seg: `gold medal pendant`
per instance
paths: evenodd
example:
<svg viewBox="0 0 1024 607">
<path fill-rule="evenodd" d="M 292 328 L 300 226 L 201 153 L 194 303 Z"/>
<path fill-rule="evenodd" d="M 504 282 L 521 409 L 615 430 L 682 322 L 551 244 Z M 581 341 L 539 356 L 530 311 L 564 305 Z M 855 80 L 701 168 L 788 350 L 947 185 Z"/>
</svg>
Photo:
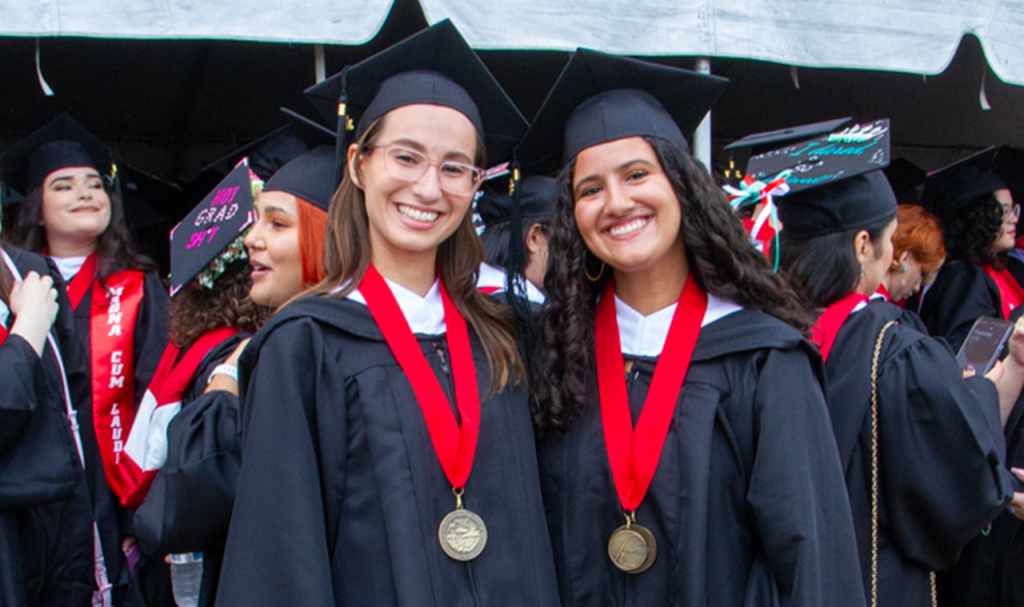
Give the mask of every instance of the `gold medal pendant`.
<svg viewBox="0 0 1024 607">
<path fill-rule="evenodd" d="M 638 574 L 647 570 L 653 563 L 656 557 L 657 549 L 656 541 L 652 533 L 646 528 L 635 523 L 635 511 L 626 513 L 626 523 L 614 531 L 608 543 L 608 554 L 614 565 L 623 572 L 633 574 Z"/>
<path fill-rule="evenodd" d="M 487 531 L 485 523 L 477 514 L 464 508 L 462 502 L 463 488 L 452 489 L 457 498 L 456 509 L 445 516 L 439 525 L 438 536 L 439 542 L 444 552 L 451 558 L 458 561 L 469 561 L 477 557 L 485 548 L 487 541 Z"/>
</svg>

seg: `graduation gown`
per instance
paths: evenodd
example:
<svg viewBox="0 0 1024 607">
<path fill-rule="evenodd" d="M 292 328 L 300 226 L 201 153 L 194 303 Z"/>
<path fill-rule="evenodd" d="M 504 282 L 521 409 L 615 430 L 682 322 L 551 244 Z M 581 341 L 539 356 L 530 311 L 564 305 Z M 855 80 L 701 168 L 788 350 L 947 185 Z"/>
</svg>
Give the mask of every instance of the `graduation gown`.
<svg viewBox="0 0 1024 607">
<path fill-rule="evenodd" d="M 520 605 L 552 607 L 559 603 L 539 485 L 532 427 L 524 385 L 512 386 L 497 394 L 487 391 L 491 376 L 482 347 L 470 326 L 470 337 L 482 402 L 479 441 L 464 497 L 466 507 L 481 516 L 489 531 L 486 549 L 472 562 L 456 562 L 445 555 L 438 542 L 438 524 L 455 506 L 455 499 L 432 444 L 418 400 L 366 306 L 354 301 L 311 296 L 284 307 L 249 343 L 240 362 L 243 456 L 217 600 L 220 607 L 248 607 L 252 605 L 460 607 L 479 605 Z M 437 350 L 445 338 L 416 335 L 450 402 L 454 404 L 452 379 Z"/>
<path fill-rule="evenodd" d="M 657 557 L 650 569 L 634 576 L 617 570 L 608 556 L 608 538 L 625 521 L 612 476 L 604 438 L 595 372 L 590 389 L 592 407 L 572 423 L 565 435 L 542 444 L 540 451 L 543 489 L 563 605 L 595 607 L 646 606 L 713 607 L 738 606 L 857 606 L 865 605 L 849 506 L 820 383 L 820 356 L 794 329 L 764 313 L 743 309 L 702 327 L 653 481 L 635 516 L 637 523 L 650 529 L 657 541 Z M 651 383 L 657 359 L 637 358 L 626 380 L 635 425 Z"/>
<path fill-rule="evenodd" d="M 918 313 L 930 335 L 945 338 L 956 353 L 966 339 L 974 322 L 982 316 L 1002 318 L 1000 293 L 995 281 L 979 266 L 958 261 L 951 261 L 943 265 L 934 282 L 923 296 Z"/>
<path fill-rule="evenodd" d="M 93 534 L 86 479 L 68 420 L 58 355 L 47 341 L 41 358 L 22 337 L 11 334 L 0 348 L 0 392 L 4 395 L 0 402 L 0 607 L 89 605 L 93 586 Z M 50 274 L 58 290 L 60 309 L 52 330 L 61 351 L 65 350 L 72 323 L 69 305 L 59 273 L 40 256 L 19 250 L 5 248 L 23 277 L 33 270 L 41 275 Z"/>
<path fill-rule="evenodd" d="M 927 336 L 916 317 L 889 303 L 875 302 L 850 315 L 839 331 L 827 363 L 829 407 L 852 506 L 866 589 L 870 588 L 871 564 L 871 363 L 878 334 L 888 320 L 899 321 L 885 335 L 877 375 L 879 411 L 879 605 L 922 607 L 931 605 L 930 571 L 951 568 L 964 546 L 1002 512 L 1012 496 L 1011 479 L 1002 466 L 1004 444 L 999 416 L 998 395 L 993 384 L 980 376 L 964 380 L 948 345 Z"/>
<path fill-rule="evenodd" d="M 1022 288 L 1024 288 L 1024 253 L 1019 249 L 1015 250 L 1011 250 L 1002 260 L 1003 264 Z"/>
<path fill-rule="evenodd" d="M 118 600 L 131 578 L 121 545 L 124 537 L 134 535 L 131 512 L 124 508 L 109 488 L 100 455 L 93 423 L 90 360 L 90 313 L 93 284 L 85 293 L 78 308 L 74 310 L 75 345 L 78 364 L 74 370 L 68 369 L 73 399 L 79 411 L 78 417 L 86 459 L 86 472 L 92 504 L 100 534 L 109 582 L 114 586 L 114 599 Z M 169 295 L 156 274 L 146 272 L 144 280 L 144 293 L 133 330 L 135 399 L 136 407 L 148 387 L 168 341 L 167 326 Z"/>
<path fill-rule="evenodd" d="M 241 332 L 211 350 L 204 358 L 184 395 L 181 409 L 167 428 L 168 459 L 156 477 L 143 503 L 135 513 L 135 531 L 146 550 L 160 557 L 170 554 L 200 551 L 204 553 L 200 606 L 214 605 L 216 591 L 241 459 L 238 419 L 238 396 L 226 391 L 204 393 L 214 368 L 228 359 L 241 341 L 251 335 Z"/>
</svg>

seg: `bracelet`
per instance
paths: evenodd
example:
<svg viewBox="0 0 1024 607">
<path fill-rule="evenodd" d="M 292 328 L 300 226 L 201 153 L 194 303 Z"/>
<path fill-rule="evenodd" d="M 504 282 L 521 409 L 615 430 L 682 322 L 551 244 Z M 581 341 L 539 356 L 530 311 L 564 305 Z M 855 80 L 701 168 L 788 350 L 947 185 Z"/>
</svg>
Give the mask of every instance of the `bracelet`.
<svg viewBox="0 0 1024 607">
<path fill-rule="evenodd" d="M 220 364 L 215 367 L 209 376 L 208 385 L 212 382 L 215 376 L 221 375 L 232 378 L 237 384 L 238 380 L 238 369 L 236 365 L 224 364 Z"/>
</svg>

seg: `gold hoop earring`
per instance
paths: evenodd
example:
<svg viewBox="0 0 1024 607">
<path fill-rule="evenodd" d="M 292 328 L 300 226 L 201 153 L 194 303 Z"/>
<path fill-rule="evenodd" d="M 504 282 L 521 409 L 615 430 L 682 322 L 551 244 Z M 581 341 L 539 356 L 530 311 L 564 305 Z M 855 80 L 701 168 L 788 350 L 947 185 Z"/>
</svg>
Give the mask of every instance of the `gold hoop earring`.
<svg viewBox="0 0 1024 607">
<path fill-rule="evenodd" d="M 596 276 L 592 276 L 589 272 L 587 268 L 586 257 L 587 259 L 587 250 L 585 250 L 583 257 L 583 267 L 584 273 L 587 279 L 592 282 L 597 282 L 602 278 L 605 267 L 605 262 L 601 261 L 601 268 Z"/>
</svg>

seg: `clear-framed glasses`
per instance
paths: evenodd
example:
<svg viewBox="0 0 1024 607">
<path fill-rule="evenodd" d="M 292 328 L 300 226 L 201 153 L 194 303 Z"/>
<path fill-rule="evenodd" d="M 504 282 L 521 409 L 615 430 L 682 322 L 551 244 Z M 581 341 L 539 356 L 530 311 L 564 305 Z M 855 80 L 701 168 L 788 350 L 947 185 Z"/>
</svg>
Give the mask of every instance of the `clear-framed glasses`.
<svg viewBox="0 0 1024 607">
<path fill-rule="evenodd" d="M 395 143 L 377 144 L 373 147 L 384 149 L 384 163 L 388 174 L 397 179 L 411 183 L 419 180 L 430 166 L 438 166 L 439 187 L 444 191 L 456 195 L 467 195 L 473 193 L 482 180 L 483 170 L 468 164 L 454 161 L 436 162 L 429 160 L 423 152 Z"/>
<path fill-rule="evenodd" d="M 1004 221 L 1009 222 L 1015 222 L 1019 219 L 1021 210 L 1020 204 L 1013 204 L 1011 205 L 1003 205 L 1003 217 Z"/>
</svg>

